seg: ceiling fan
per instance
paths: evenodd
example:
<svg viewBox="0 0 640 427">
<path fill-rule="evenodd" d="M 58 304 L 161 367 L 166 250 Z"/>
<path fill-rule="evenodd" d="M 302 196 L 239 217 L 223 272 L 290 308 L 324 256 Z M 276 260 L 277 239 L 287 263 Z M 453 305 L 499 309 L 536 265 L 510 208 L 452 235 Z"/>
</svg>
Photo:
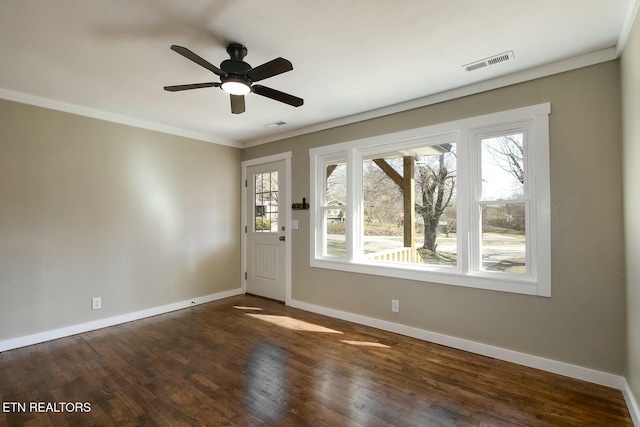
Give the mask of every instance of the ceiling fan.
<svg viewBox="0 0 640 427">
<path fill-rule="evenodd" d="M 292 62 L 280 57 L 254 68 L 242 60 L 247 54 L 247 47 L 237 43 L 231 43 L 225 48 L 231 59 L 224 60 L 219 68 L 215 66 L 185 47 L 172 45 L 171 49 L 188 59 L 209 70 L 220 77 L 220 82 L 212 82 L 165 86 L 164 89 L 171 92 L 210 87 L 219 87 L 224 91 L 230 94 L 231 104 L 231 110 L 233 114 L 239 114 L 245 112 L 245 104 L 244 95 L 252 92 L 265 97 L 297 107 L 303 105 L 303 99 L 268 87 L 253 83 L 293 70 Z"/>
</svg>

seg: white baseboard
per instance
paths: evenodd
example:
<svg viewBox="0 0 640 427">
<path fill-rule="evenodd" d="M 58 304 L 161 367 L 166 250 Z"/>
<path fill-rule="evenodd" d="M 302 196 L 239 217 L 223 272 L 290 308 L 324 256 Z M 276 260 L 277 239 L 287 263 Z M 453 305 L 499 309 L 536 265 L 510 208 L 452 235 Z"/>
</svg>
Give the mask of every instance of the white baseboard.
<svg viewBox="0 0 640 427">
<path fill-rule="evenodd" d="M 369 317 L 315 305 L 295 300 L 293 300 L 288 304 L 292 307 L 360 324 L 446 346 L 538 369 L 557 374 L 590 382 L 624 391 L 626 382 L 624 377 L 604 372 L 552 360 L 455 337 Z"/>
<path fill-rule="evenodd" d="M 0 352 L 35 344 L 47 341 L 103 328 L 158 315 L 185 308 L 222 299 L 241 294 L 243 293 L 241 289 L 234 289 L 174 303 L 134 312 L 75 325 L 47 331 L 30 335 L 0 341 Z"/>
<path fill-rule="evenodd" d="M 622 390 L 624 398 L 631 416 L 633 422 L 635 427 L 640 427 L 640 409 L 638 406 L 637 401 L 634 396 L 632 391 L 628 383 L 625 378 L 624 382 L 624 386 Z"/>
</svg>

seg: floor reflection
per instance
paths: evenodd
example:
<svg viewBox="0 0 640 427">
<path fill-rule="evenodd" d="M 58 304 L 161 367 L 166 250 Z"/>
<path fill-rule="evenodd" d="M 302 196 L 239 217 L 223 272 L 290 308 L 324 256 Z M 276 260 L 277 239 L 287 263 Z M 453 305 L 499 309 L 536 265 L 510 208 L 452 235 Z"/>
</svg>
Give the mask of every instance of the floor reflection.
<svg viewBox="0 0 640 427">
<path fill-rule="evenodd" d="M 376 342 L 357 341 L 347 340 L 340 340 L 341 342 L 352 345 L 357 346 L 362 346 L 380 348 L 391 348 L 390 346 Z"/>
<path fill-rule="evenodd" d="M 263 309 L 258 307 L 248 306 L 233 306 L 233 308 L 241 310 L 254 311 L 262 311 Z"/>
<path fill-rule="evenodd" d="M 247 313 L 247 315 L 282 327 L 287 329 L 299 331 L 331 333 L 342 334 L 342 332 L 293 318 L 287 316 L 259 314 Z"/>
<path fill-rule="evenodd" d="M 290 392 L 286 368 L 288 355 L 285 350 L 270 342 L 264 342 L 254 349 L 247 360 L 243 370 L 245 381 L 244 403 L 249 413 L 263 422 L 269 424 L 274 424 L 289 410 L 288 396 Z"/>
</svg>

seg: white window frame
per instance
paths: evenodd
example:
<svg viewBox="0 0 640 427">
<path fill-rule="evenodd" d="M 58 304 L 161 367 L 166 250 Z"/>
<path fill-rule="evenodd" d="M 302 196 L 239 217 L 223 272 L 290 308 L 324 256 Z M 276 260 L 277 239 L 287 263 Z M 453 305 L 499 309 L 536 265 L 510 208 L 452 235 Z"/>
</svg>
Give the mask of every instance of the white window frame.
<svg viewBox="0 0 640 427">
<path fill-rule="evenodd" d="M 347 151 L 340 151 L 322 157 L 322 166 L 317 168 L 320 175 L 316 181 L 321 183 L 322 187 L 314 204 L 320 210 L 319 219 L 320 223 L 318 227 L 315 227 L 315 234 L 316 241 L 315 250 L 322 257 L 328 259 L 337 259 L 335 260 L 346 259 L 343 257 L 329 257 L 323 255 L 327 247 L 327 243 L 324 234 L 324 230 L 326 229 L 325 212 L 329 207 L 326 198 L 326 169 L 328 165 L 340 162 L 347 162 Z M 347 186 L 347 192 L 344 209 L 345 211 L 345 225 L 348 229 L 350 226 L 349 222 L 346 218 L 349 207 L 349 190 Z M 347 247 L 346 253 L 349 253 L 350 248 Z M 347 166 L 347 175 L 350 169 Z M 346 231 L 348 236 L 349 230 Z"/>
<path fill-rule="evenodd" d="M 549 143 L 549 127 L 550 103 L 536 105 L 398 132 L 310 149 L 311 207 L 310 265 L 314 267 L 407 279 L 428 282 L 540 296 L 551 297 Z M 362 231 L 362 159 L 384 150 L 437 144 L 441 141 L 455 142 L 457 146 L 457 207 L 458 267 L 445 267 L 388 263 L 364 259 L 360 254 Z M 513 131 L 526 131 L 525 154 L 525 181 L 527 274 L 484 271 L 480 269 L 478 199 L 479 201 L 480 160 L 479 141 L 487 135 L 503 134 Z M 326 192 L 326 163 L 347 158 L 346 257 L 327 257 L 322 255 L 324 240 L 324 196 Z"/>
</svg>

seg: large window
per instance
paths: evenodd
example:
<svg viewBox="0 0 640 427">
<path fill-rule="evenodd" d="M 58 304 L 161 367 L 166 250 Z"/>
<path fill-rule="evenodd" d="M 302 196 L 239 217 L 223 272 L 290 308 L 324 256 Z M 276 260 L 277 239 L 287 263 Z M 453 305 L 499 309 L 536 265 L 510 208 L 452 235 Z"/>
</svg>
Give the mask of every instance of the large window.
<svg viewBox="0 0 640 427">
<path fill-rule="evenodd" d="M 548 133 L 549 103 L 450 123 L 311 149 L 312 209 L 311 266 L 456 285 L 546 296 L 550 295 L 550 255 Z"/>
</svg>

